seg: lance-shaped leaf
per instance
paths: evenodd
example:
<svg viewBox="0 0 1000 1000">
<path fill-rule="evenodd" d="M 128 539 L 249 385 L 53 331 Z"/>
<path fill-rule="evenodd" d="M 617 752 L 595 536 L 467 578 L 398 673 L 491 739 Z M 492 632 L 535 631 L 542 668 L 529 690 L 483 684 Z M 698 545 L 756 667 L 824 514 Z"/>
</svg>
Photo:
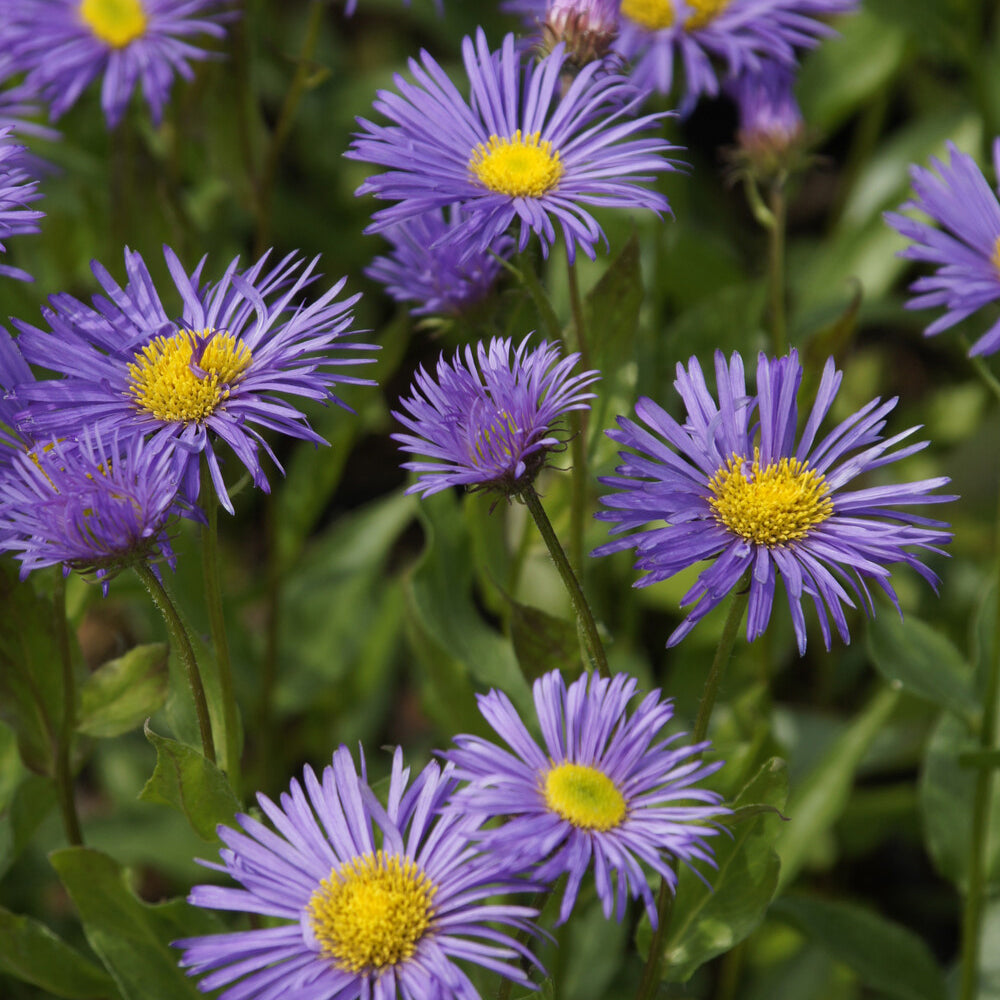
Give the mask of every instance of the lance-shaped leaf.
<svg viewBox="0 0 1000 1000">
<path fill-rule="evenodd" d="M 77 730 L 86 735 L 101 738 L 115 737 L 138 727 L 165 703 L 168 687 L 168 648 L 165 642 L 136 646 L 121 657 L 106 662 L 81 685 L 77 714 Z"/>
</svg>

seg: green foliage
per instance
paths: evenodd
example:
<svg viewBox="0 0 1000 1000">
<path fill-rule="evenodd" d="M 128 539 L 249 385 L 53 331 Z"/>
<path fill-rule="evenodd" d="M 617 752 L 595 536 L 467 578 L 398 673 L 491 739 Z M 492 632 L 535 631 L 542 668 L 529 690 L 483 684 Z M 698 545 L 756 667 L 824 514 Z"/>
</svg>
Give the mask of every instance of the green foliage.
<svg viewBox="0 0 1000 1000">
<path fill-rule="evenodd" d="M 123 656 L 107 662 L 87 678 L 79 692 L 76 729 L 82 734 L 95 737 L 110 738 L 132 730 L 162 707 L 167 695 L 167 646 L 161 642 L 135 647 Z"/>
</svg>

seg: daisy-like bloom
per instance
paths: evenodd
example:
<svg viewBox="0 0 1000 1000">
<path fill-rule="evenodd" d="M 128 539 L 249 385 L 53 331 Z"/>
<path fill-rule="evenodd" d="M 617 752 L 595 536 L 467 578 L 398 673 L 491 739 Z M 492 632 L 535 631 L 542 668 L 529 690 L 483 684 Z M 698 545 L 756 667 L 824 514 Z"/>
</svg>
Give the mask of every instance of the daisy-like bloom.
<svg viewBox="0 0 1000 1000">
<path fill-rule="evenodd" d="M 572 372 L 580 356 L 574 353 L 560 360 L 558 347 L 544 342 L 529 350 L 530 335 L 512 352 L 512 340 L 499 338 L 472 346 L 456 352 L 450 363 L 441 355 L 434 378 L 421 367 L 415 375 L 411 396 L 400 400 L 403 411 L 392 414 L 410 432 L 391 435 L 406 452 L 429 457 L 430 461 L 405 462 L 402 467 L 420 476 L 407 492 L 429 495 L 453 486 L 494 489 L 513 497 L 533 481 L 551 449 L 563 447 L 556 423 L 569 411 L 587 409 L 596 394 L 584 390 L 599 378 L 599 371 Z"/>
<path fill-rule="evenodd" d="M 909 287 L 917 294 L 906 305 L 912 309 L 944 307 L 946 312 L 925 329 L 926 336 L 934 335 L 953 326 L 988 303 L 1000 298 L 1000 203 L 973 158 L 948 142 L 949 163 L 932 158 L 932 170 L 911 166 L 911 179 L 916 197 L 901 208 L 917 210 L 932 218 L 934 225 L 897 213 L 885 213 L 885 220 L 912 243 L 899 256 L 939 265 L 936 274 L 919 278 Z M 1000 349 L 1000 319 L 970 347 L 969 355 L 989 355 Z M 1000 178 L 1000 139 L 996 139 L 993 149 L 995 175 Z"/>
<path fill-rule="evenodd" d="M 503 269 L 502 260 L 512 255 L 514 244 L 510 237 L 501 234 L 486 250 L 466 249 L 466 239 L 453 240 L 452 232 L 463 225 L 462 215 L 456 210 L 446 213 L 440 208 L 400 222 L 383 234 L 393 245 L 390 255 L 376 257 L 363 273 L 386 286 L 387 292 L 398 302 L 416 302 L 410 311 L 415 315 L 438 314 L 454 315 L 462 313 L 488 296 Z"/>
<path fill-rule="evenodd" d="M 0 552 L 11 552 L 20 562 L 22 579 L 35 570 L 58 564 L 99 581 L 106 594 L 111 577 L 138 563 L 146 563 L 156 573 L 159 560 L 175 566 L 167 530 L 175 515 L 201 517 L 177 496 L 180 477 L 177 458 L 169 449 L 137 438 L 125 440 L 114 437 L 108 443 L 86 430 L 75 443 L 54 441 L 43 448 L 13 453 L 0 480 Z"/>
<path fill-rule="evenodd" d="M 82 92 L 98 75 L 103 77 L 101 103 L 109 127 L 115 127 L 122 117 L 135 86 L 139 85 L 156 123 L 161 120 L 174 76 L 193 77 L 191 61 L 209 58 L 211 54 L 188 40 L 205 34 L 220 39 L 225 33 L 222 23 L 227 19 L 227 0 L 4 0 L 5 73 L 24 73 L 24 87 L 49 103 L 51 116 L 56 119 L 76 102 Z"/>
<path fill-rule="evenodd" d="M 38 182 L 27 170 L 27 156 L 25 148 L 12 140 L 13 129 L 9 127 L 0 128 L 0 252 L 5 252 L 4 240 L 9 236 L 36 233 L 40 231 L 38 221 L 45 213 L 27 207 L 42 196 L 37 190 Z M 0 275 L 27 281 L 32 280 L 31 276 L 21 269 L 0 263 Z"/>
<path fill-rule="evenodd" d="M 605 915 L 623 919 L 628 896 L 643 900 L 654 927 L 658 917 L 644 864 L 675 886 L 677 877 L 672 861 L 712 863 L 712 851 L 705 839 L 717 832 L 710 820 L 726 811 L 717 793 L 697 787 L 698 782 L 722 766 L 720 762 L 704 765 L 699 757 L 709 744 L 675 746 L 679 736 L 658 738 L 674 709 L 654 689 L 629 714 L 628 707 L 637 690 L 636 680 L 621 673 L 610 679 L 585 674 L 568 687 L 558 671 L 552 671 L 535 682 L 532 693 L 545 747 L 539 747 L 505 694 L 494 690 L 478 699 L 481 713 L 510 750 L 471 735 L 456 736 L 457 749 L 445 754 L 468 785 L 459 790 L 451 806 L 459 814 L 510 818 L 501 826 L 481 833 L 486 850 L 518 858 L 525 865 L 538 864 L 532 875 L 549 883 L 564 873 L 568 876 L 558 922 L 568 919 L 585 872 L 591 867 Z"/>
<path fill-rule="evenodd" d="M 374 351 L 371 345 L 344 342 L 358 295 L 337 302 L 344 278 L 312 303 L 303 305 L 300 294 L 314 279 L 318 257 L 306 264 L 292 253 L 267 271 L 268 254 L 244 272 L 234 259 L 217 285 L 201 284 L 204 258 L 189 276 L 171 250 L 164 248 L 168 269 L 184 306 L 179 320 L 168 318 L 141 254 L 125 250 L 128 283 L 123 290 L 96 261 L 92 268 L 107 296 L 94 296 L 92 308 L 66 294 L 53 295 L 43 314 L 51 330 L 44 331 L 17 320 L 20 350 L 28 361 L 61 373 L 66 378 L 45 380 L 20 388 L 17 397 L 31 405 L 24 412 L 25 429 L 35 438 L 62 435 L 65 424 L 94 426 L 105 438 L 113 432 L 149 434 L 170 439 L 188 458 L 188 495 L 194 497 L 199 455 L 204 453 L 217 494 L 228 511 L 232 510 L 215 449 L 219 440 L 230 446 L 261 489 L 269 489 L 258 454 L 261 447 L 278 464 L 258 428 L 317 443 L 326 443 L 313 431 L 304 414 L 282 398 L 282 394 L 344 405 L 329 389 L 334 383 L 374 384 L 338 373 L 337 368 L 374 360 L 334 356 L 333 350 Z"/>
<path fill-rule="evenodd" d="M 6 329 L 0 326 L 0 475 L 17 451 L 30 451 L 34 443 L 22 433 L 18 412 L 21 408 L 14 397 L 17 387 L 34 381 L 33 373 Z"/>
<path fill-rule="evenodd" d="M 394 757 L 387 803 L 384 807 L 357 772 L 349 751 L 341 746 L 319 779 L 308 766 L 301 784 L 295 779 L 278 804 L 258 794 L 260 807 L 275 829 L 246 815 L 237 815 L 241 831 L 220 826 L 222 865 L 208 865 L 231 876 L 242 888 L 196 885 L 189 898 L 197 906 L 259 914 L 282 921 L 266 928 L 185 939 L 174 943 L 185 951 L 181 964 L 195 974 L 207 973 L 198 986 L 205 992 L 226 986 L 219 1000 L 277 1000 L 288 997 L 312 1000 L 423 1000 L 478 1000 L 479 994 L 455 959 L 482 965 L 525 986 L 528 980 L 517 963 L 530 954 L 506 930 L 531 931 L 534 909 L 485 900 L 499 893 L 538 888 L 512 878 L 497 857 L 479 853 L 473 839 L 476 827 L 470 821 L 441 816 L 441 808 L 456 784 L 450 769 L 430 763 L 409 786 L 399 749 Z"/>
<path fill-rule="evenodd" d="M 563 95 L 561 91 L 565 53 L 561 46 L 538 63 L 516 48 L 513 35 L 507 35 L 499 52 L 490 51 L 481 28 L 474 39 L 465 38 L 461 49 L 473 96 L 467 101 L 429 53 L 409 62 L 413 84 L 397 76 L 398 94 L 381 90 L 374 107 L 394 123 L 385 127 L 359 118 L 362 127 L 346 156 L 390 168 L 366 181 L 357 191 L 397 203 L 374 213 L 369 231 L 381 231 L 415 215 L 458 202 L 468 221 L 454 238 L 476 237 L 470 245 L 484 250 L 515 221 L 519 222 L 518 248 L 524 250 L 533 231 L 539 236 L 544 254 L 556 239 L 555 223 L 560 225 L 571 262 L 578 246 L 593 259 L 597 242 L 607 238 L 586 205 L 670 211 L 666 197 L 644 186 L 657 173 L 675 168 L 664 154 L 672 148 L 663 139 L 634 137 L 657 126 L 663 115 L 633 116 L 640 97 L 626 77 L 601 70 L 599 62 L 583 67 Z"/>
<path fill-rule="evenodd" d="M 720 351 L 715 357 L 718 402 L 712 397 L 696 358 L 686 368 L 678 364 L 675 384 L 688 413 L 682 425 L 648 397 L 636 404 L 637 423 L 623 417 L 607 435 L 633 452 L 620 452 L 619 475 L 600 480 L 619 491 L 601 498 L 607 509 L 595 516 L 614 523 L 613 531 L 635 532 L 596 549 L 595 556 L 635 547 L 637 569 L 649 572 L 636 585 L 651 585 L 703 560 L 712 560 L 680 603 L 695 605 L 669 639 L 668 647 L 677 643 L 746 576 L 749 589 L 747 640 L 763 634 L 770 619 L 778 576 L 783 580 L 800 654 L 806 650 L 806 631 L 801 599 L 807 595 L 815 605 L 826 647 L 830 649 L 830 615 L 843 641 L 850 641 L 843 605 L 853 607 L 852 593 L 870 614 L 875 613 L 867 581 L 874 581 L 898 607 L 888 567 L 902 561 L 936 587 L 939 578 L 909 550 L 938 551 L 951 537 L 944 524 L 898 508 L 956 499 L 931 492 L 949 481 L 945 477 L 878 486 L 850 488 L 857 477 L 912 455 L 927 445 L 922 441 L 897 448 L 917 427 L 884 439 L 881 433 L 897 399 L 871 401 L 820 439 L 817 433 L 836 396 L 842 375 L 829 358 L 803 431 L 796 442 L 801 366 L 795 351 L 779 359 L 758 356 L 756 396 L 747 392 L 742 358 L 734 352 L 728 364 Z"/>
</svg>

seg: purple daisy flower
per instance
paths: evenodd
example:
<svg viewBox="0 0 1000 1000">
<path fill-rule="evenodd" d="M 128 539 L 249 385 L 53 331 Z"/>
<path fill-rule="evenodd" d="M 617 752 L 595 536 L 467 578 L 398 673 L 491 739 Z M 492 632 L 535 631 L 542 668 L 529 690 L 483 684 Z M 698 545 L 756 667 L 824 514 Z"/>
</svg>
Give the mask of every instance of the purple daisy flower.
<svg viewBox="0 0 1000 1000">
<path fill-rule="evenodd" d="M 434 379 L 421 367 L 415 375 L 411 397 L 399 400 L 404 411 L 392 415 L 412 433 L 393 433 L 404 451 L 429 457 L 431 461 L 405 462 L 402 467 L 420 476 L 407 492 L 429 495 L 454 486 L 498 489 L 510 496 L 534 480 L 551 449 L 563 446 L 554 424 L 569 411 L 587 409 L 595 393 L 583 391 L 600 377 L 597 371 L 573 373 L 579 354 L 559 359 L 559 347 L 543 342 L 529 351 L 530 334 L 511 354 L 512 340 L 499 338 L 473 346 L 457 351 L 450 363 L 441 356 Z"/>
<path fill-rule="evenodd" d="M 42 196 L 37 190 L 38 182 L 27 170 L 27 155 L 25 147 L 12 141 L 13 128 L 0 128 L 0 252 L 5 252 L 4 240 L 9 236 L 36 233 L 40 231 L 38 220 L 45 216 L 43 212 L 27 207 Z M 18 268 L 0 264 L 0 275 L 26 281 L 33 280 L 29 274 Z"/>
<path fill-rule="evenodd" d="M 96 433 L 85 432 L 74 442 L 54 441 L 43 449 L 14 452 L 0 479 L 0 552 L 11 552 L 20 562 L 22 580 L 35 570 L 58 564 L 99 581 L 106 595 L 109 580 L 120 571 L 138 563 L 147 563 L 156 573 L 158 561 L 166 561 L 172 569 L 175 561 L 167 533 L 168 525 L 176 515 L 201 516 L 178 497 L 180 470 L 176 456 L 168 449 L 137 438 L 120 439 L 115 435 L 107 446 Z"/>
<path fill-rule="evenodd" d="M 189 62 L 209 58 L 212 54 L 186 40 L 197 35 L 224 37 L 222 22 L 232 15 L 226 12 L 227 0 L 5 0 L 4 42 L 6 57 L 3 68 L 7 74 L 24 72 L 24 87 L 48 101 L 53 119 L 65 112 L 96 77 L 103 75 L 101 103 L 109 128 L 120 122 L 134 88 L 139 84 L 156 123 L 160 121 L 175 74 L 189 79 L 194 75 Z"/>
<path fill-rule="evenodd" d="M 499 52 L 490 51 L 481 28 L 475 38 L 462 41 L 463 57 L 473 96 L 467 101 L 429 53 L 409 63 L 415 83 L 396 77 L 399 94 L 381 90 L 374 107 L 394 123 L 385 127 L 359 118 L 362 127 L 346 156 L 390 168 L 366 181 L 356 192 L 398 202 L 375 213 L 369 231 L 380 231 L 416 215 L 458 202 L 468 219 L 455 238 L 474 237 L 470 245 L 484 250 L 515 221 L 521 223 L 517 246 L 523 251 L 532 232 L 538 234 L 545 254 L 556 239 L 555 222 L 561 227 L 571 262 L 578 246 L 593 259 L 597 242 L 606 238 L 586 204 L 670 212 L 665 196 L 644 186 L 656 173 L 676 168 L 664 154 L 674 148 L 661 139 L 633 137 L 656 126 L 665 115 L 632 116 L 641 96 L 624 76 L 602 70 L 597 62 L 583 67 L 563 94 L 561 82 L 565 55 L 561 47 L 537 63 L 516 48 L 513 35 L 507 35 Z"/>
<path fill-rule="evenodd" d="M 950 481 L 946 477 L 864 488 L 846 489 L 858 476 L 909 456 L 927 446 L 923 441 L 894 449 L 918 427 L 883 440 L 882 429 L 897 400 L 872 400 L 817 442 L 817 433 L 836 396 L 842 376 L 830 358 L 826 364 L 813 406 L 796 444 L 801 366 L 795 351 L 779 359 L 758 356 L 756 396 L 747 393 L 742 358 L 734 352 L 728 364 L 720 351 L 715 356 L 718 402 L 711 396 L 696 358 L 691 358 L 687 369 L 678 363 L 675 385 L 685 405 L 688 419 L 681 425 L 648 397 L 638 401 L 635 412 L 645 427 L 621 416 L 609 437 L 635 452 L 619 452 L 624 464 L 601 482 L 620 491 L 601 498 L 607 509 L 595 516 L 614 523 L 613 531 L 635 532 L 594 550 L 597 556 L 635 547 L 637 568 L 649 572 L 636 585 L 651 585 L 703 560 L 712 560 L 680 603 L 695 605 L 667 642 L 675 644 L 749 574 L 748 642 L 763 633 L 769 623 L 778 576 L 783 580 L 800 654 L 806 650 L 806 631 L 801 599 L 807 595 L 815 605 L 826 647 L 830 647 L 829 613 L 843 641 L 850 641 L 843 605 L 854 607 L 849 589 L 871 615 L 875 611 L 866 581 L 873 580 L 899 608 L 887 566 L 900 561 L 912 567 L 936 589 L 938 578 L 909 549 L 936 551 L 951 538 L 945 524 L 898 509 L 914 504 L 942 503 L 956 498 L 930 492 Z"/>
<path fill-rule="evenodd" d="M 232 511 L 215 450 L 218 441 L 228 444 L 262 490 L 269 489 L 257 449 L 261 448 L 282 468 L 257 428 L 323 444 L 303 414 L 280 396 L 286 394 L 347 406 L 329 390 L 334 383 L 374 384 L 336 372 L 340 366 L 369 363 L 374 359 L 334 357 L 332 350 L 373 351 L 372 345 L 344 342 L 358 295 L 337 302 L 344 278 L 311 304 L 301 304 L 300 294 L 314 279 L 318 257 L 306 264 L 292 253 L 266 271 L 267 254 L 245 272 L 234 259 L 217 285 L 201 284 L 204 258 L 189 276 L 171 250 L 164 248 L 168 269 L 184 306 L 179 320 L 168 318 L 141 254 L 125 250 L 128 284 L 123 290 L 97 261 L 91 266 L 107 296 L 94 296 L 91 308 L 65 293 L 50 297 L 51 308 L 42 310 L 51 332 L 17 321 L 20 349 L 27 360 L 67 376 L 21 387 L 17 396 L 31 406 L 23 412 L 25 430 L 36 438 L 61 435 L 66 425 L 91 424 L 105 436 L 117 431 L 167 437 L 188 456 L 188 496 L 195 497 L 199 453 L 205 455 L 216 492 L 227 510 Z"/>
<path fill-rule="evenodd" d="M 524 986 L 529 982 L 517 962 L 531 955 L 506 930 L 533 932 L 534 909 L 486 900 L 500 893 L 538 888 L 513 878 L 496 856 L 483 855 L 475 848 L 473 823 L 439 812 L 456 785 L 452 770 L 430 763 L 407 789 L 409 775 L 398 748 L 394 757 L 387 804 L 383 806 L 357 771 L 347 747 L 339 747 L 320 779 L 307 766 L 302 785 L 294 779 L 278 805 L 260 794 L 257 801 L 276 831 L 247 815 L 236 816 L 242 831 L 220 826 L 222 865 L 208 865 L 229 875 L 243 887 L 195 886 L 189 898 L 197 906 L 259 914 L 282 921 L 266 928 L 185 939 L 174 943 L 185 951 L 181 962 L 193 975 L 207 973 L 198 986 L 205 992 L 227 986 L 219 1000 L 275 1000 L 293 996 L 302 1000 L 393 1000 L 398 997 L 434 1000 L 478 1000 L 479 994 L 455 959 L 481 965 Z"/>
<path fill-rule="evenodd" d="M 24 434 L 18 414 L 22 407 L 16 402 L 15 395 L 17 387 L 34 381 L 33 372 L 20 353 L 15 342 L 6 329 L 0 326 L 0 475 L 16 452 L 31 450 L 35 442 Z"/>
<path fill-rule="evenodd" d="M 456 207 L 452 212 L 436 209 L 403 221 L 382 234 L 394 245 L 389 256 L 377 256 L 364 272 L 368 277 L 385 285 L 387 291 L 396 301 L 417 303 L 410 311 L 415 315 L 440 314 L 459 314 L 486 298 L 493 288 L 503 268 L 502 260 L 510 257 L 514 247 L 513 239 L 501 234 L 486 249 L 467 249 L 463 239 L 454 240 L 451 233 L 465 224 L 459 211 Z"/>
<path fill-rule="evenodd" d="M 510 750 L 468 734 L 454 738 L 458 748 L 444 755 L 456 766 L 456 775 L 470 783 L 456 794 L 451 806 L 457 814 L 509 818 L 502 826 L 482 832 L 485 849 L 517 858 L 524 865 L 538 864 L 532 875 L 547 882 L 567 873 L 568 878 L 558 917 L 561 924 L 570 914 L 584 874 L 592 865 L 598 895 L 606 915 L 622 921 L 628 897 L 642 898 L 654 927 L 658 914 L 643 863 L 676 887 L 677 876 L 672 860 L 713 862 L 712 851 L 705 839 L 717 831 L 709 821 L 726 811 L 718 794 L 695 785 L 723 765 L 719 762 L 705 765 L 699 760 L 708 743 L 676 747 L 680 735 L 657 739 L 674 712 L 654 689 L 628 714 L 628 705 L 637 692 L 636 680 L 621 673 L 610 679 L 585 674 L 568 687 L 557 670 L 534 682 L 533 697 L 545 747 L 538 747 L 506 695 L 495 690 L 478 698 L 481 712 Z"/>
<path fill-rule="evenodd" d="M 945 313 L 926 328 L 925 334 L 931 336 L 951 327 L 1000 296 L 1000 203 L 974 160 L 948 142 L 949 164 L 932 157 L 932 170 L 911 166 L 911 178 L 916 197 L 901 207 L 923 212 L 944 229 L 897 213 L 885 213 L 885 220 L 912 243 L 899 256 L 940 265 L 935 275 L 918 278 L 910 287 L 917 295 L 905 304 L 912 309 L 944 307 Z M 1000 348 L 1000 319 L 970 347 L 969 356 L 993 354 Z M 995 174 L 1000 178 L 1000 139 L 996 139 L 993 148 Z"/>
</svg>

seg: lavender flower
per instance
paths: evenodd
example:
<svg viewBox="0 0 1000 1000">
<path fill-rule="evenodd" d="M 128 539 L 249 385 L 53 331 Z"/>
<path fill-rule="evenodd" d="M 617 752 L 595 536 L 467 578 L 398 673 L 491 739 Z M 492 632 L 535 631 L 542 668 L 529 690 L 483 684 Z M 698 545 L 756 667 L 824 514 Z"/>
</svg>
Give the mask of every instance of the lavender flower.
<svg viewBox="0 0 1000 1000">
<path fill-rule="evenodd" d="M 577 67 L 605 57 L 618 34 L 620 0 L 547 0 L 542 28 L 542 50 L 549 53 L 560 43 L 565 45 L 568 61 Z"/>
<path fill-rule="evenodd" d="M 190 80 L 193 73 L 189 62 L 208 58 L 211 54 L 186 40 L 196 35 L 223 37 L 227 0 L 4 0 L 4 74 L 24 73 L 25 90 L 36 93 L 49 103 L 52 117 L 57 118 L 75 103 L 84 89 L 98 76 L 103 76 L 101 102 L 109 128 L 120 122 L 135 86 L 140 85 L 155 122 L 160 122 L 175 74 Z"/>
<path fill-rule="evenodd" d="M 738 140 L 740 153 L 758 176 L 768 176 L 790 168 L 804 139 L 805 130 L 801 111 L 793 93 L 794 73 L 790 67 L 776 63 L 765 63 L 758 71 L 743 73 L 727 83 L 726 90 L 736 102 L 739 114 Z"/>
<path fill-rule="evenodd" d="M 41 197 L 37 189 L 39 182 L 28 173 L 25 147 L 12 141 L 13 128 L 3 126 L 0 130 L 0 252 L 5 252 L 4 240 L 9 236 L 35 233 L 39 232 L 38 220 L 44 216 L 43 212 L 27 208 L 30 204 Z M 31 282 L 31 276 L 21 269 L 0 264 L 0 275 Z"/>
<path fill-rule="evenodd" d="M 463 57 L 473 96 L 467 101 L 429 53 L 409 63 L 414 84 L 397 77 L 398 94 L 381 90 L 374 107 L 395 124 L 385 126 L 358 119 L 365 131 L 357 135 L 347 156 L 390 168 L 366 181 L 356 192 L 398 202 L 375 213 L 369 231 L 381 231 L 411 217 L 458 202 L 466 216 L 466 225 L 454 233 L 455 240 L 475 236 L 470 246 L 484 250 L 516 220 L 520 225 L 518 248 L 524 250 L 533 231 L 539 236 L 544 254 L 555 241 L 555 223 L 561 227 L 570 260 L 574 259 L 577 245 L 591 258 L 604 233 L 585 205 L 670 211 L 664 195 L 643 186 L 656 173 L 674 168 L 664 154 L 673 147 L 658 138 L 633 138 L 657 125 L 663 115 L 632 116 L 640 97 L 626 77 L 601 71 L 597 62 L 584 67 L 561 96 L 560 82 L 565 56 L 560 48 L 536 64 L 517 49 L 512 35 L 507 36 L 499 52 L 491 52 L 481 29 L 474 39 L 463 40 Z"/>
<path fill-rule="evenodd" d="M 472 838 L 476 827 L 467 820 L 442 819 L 439 811 L 456 784 L 451 769 L 429 764 L 410 786 L 399 749 L 394 756 L 387 804 L 383 806 L 356 770 L 348 749 L 340 747 L 319 779 L 307 766 L 302 785 L 294 779 L 278 805 L 260 794 L 257 802 L 275 830 L 247 815 L 236 816 L 242 831 L 220 826 L 222 865 L 208 866 L 227 873 L 242 887 L 195 886 L 189 901 L 198 906 L 260 914 L 276 920 L 264 928 L 185 939 L 174 943 L 185 951 L 181 964 L 203 978 L 199 985 L 205 992 L 226 986 L 219 1000 L 271 1000 L 280 996 L 385 1000 L 397 997 L 478 1000 L 479 994 L 455 959 L 482 965 L 524 986 L 528 979 L 516 962 L 530 954 L 507 931 L 531 931 L 535 909 L 486 900 L 499 892 L 532 890 L 530 883 L 514 881 L 497 857 L 477 853 Z"/>
<path fill-rule="evenodd" d="M 944 477 L 890 485 L 846 489 L 858 476 L 902 459 L 927 446 L 923 441 L 892 450 L 918 428 L 914 427 L 883 440 L 885 418 L 897 401 L 872 400 L 817 442 L 819 427 L 834 401 L 842 377 L 831 358 L 826 364 L 814 404 L 796 444 L 797 396 L 803 373 L 796 352 L 778 359 L 758 356 L 756 396 L 747 392 L 742 358 L 734 352 L 728 364 L 720 351 L 715 356 L 718 402 L 711 396 L 696 358 L 686 368 L 678 364 L 676 385 L 688 412 L 681 425 L 649 398 L 640 399 L 635 412 L 644 426 L 622 417 L 609 437 L 635 452 L 620 452 L 619 475 L 600 480 L 618 491 L 604 497 L 599 518 L 615 523 L 613 530 L 635 532 L 594 550 L 596 556 L 635 547 L 637 568 L 649 572 L 637 585 L 651 585 L 703 560 L 712 560 L 680 603 L 695 605 L 667 642 L 674 646 L 745 577 L 749 577 L 748 641 L 762 634 L 769 623 L 778 576 L 784 584 L 800 653 L 807 647 L 802 597 L 813 600 L 827 649 L 831 640 L 828 613 L 845 643 L 850 639 L 843 606 L 854 607 L 851 592 L 871 615 L 875 612 L 866 581 L 874 581 L 898 607 L 887 566 L 900 561 L 911 566 L 935 588 L 939 579 L 909 549 L 936 551 L 952 537 L 943 524 L 897 508 L 955 499 L 931 492 L 949 481 Z"/>
<path fill-rule="evenodd" d="M 949 141 L 949 164 L 932 157 L 932 170 L 911 166 L 911 178 L 916 197 L 901 207 L 924 212 L 937 226 L 896 213 L 885 213 L 885 220 L 911 242 L 901 256 L 938 265 L 936 274 L 918 278 L 910 287 L 917 295 L 906 304 L 911 309 L 945 307 L 945 313 L 926 328 L 925 335 L 932 336 L 949 328 L 1000 297 L 1000 203 L 972 157 L 960 151 Z M 1000 319 L 970 347 L 969 356 L 993 354 L 1000 348 Z M 993 148 L 995 174 L 1000 178 L 1000 139 L 996 139 Z"/>
<path fill-rule="evenodd" d="M 446 214 L 442 209 L 435 209 L 401 222 L 383 233 L 394 246 L 389 256 L 377 256 L 365 271 L 367 276 L 385 285 L 388 292 L 397 301 L 418 303 L 410 310 L 414 315 L 439 314 L 459 314 L 486 298 L 496 283 L 502 268 L 502 259 L 508 258 L 513 251 L 513 240 L 505 235 L 498 236 L 488 248 L 470 250 L 464 245 L 469 237 L 454 239 L 452 233 L 465 225 L 458 209 Z"/>
<path fill-rule="evenodd" d="M 485 849 L 538 867 L 532 875 L 549 882 L 565 872 L 568 876 L 558 921 L 565 922 L 572 909 L 584 874 L 591 866 L 605 915 L 623 919 L 627 898 L 642 898 L 654 927 L 657 921 L 656 907 L 642 862 L 661 875 L 674 888 L 678 879 L 671 860 L 712 862 L 712 852 L 705 839 L 717 832 L 709 821 L 724 812 L 718 794 L 695 786 L 722 764 L 700 764 L 699 757 L 709 744 L 674 746 L 679 736 L 657 739 L 674 710 L 654 689 L 628 714 L 628 705 L 637 692 L 636 680 L 620 674 L 608 680 L 585 674 L 568 687 L 557 670 L 537 680 L 532 691 L 545 746 L 539 748 L 505 694 L 494 690 L 479 699 L 480 712 L 511 750 L 467 734 L 454 738 L 458 748 L 444 755 L 455 764 L 457 775 L 470 783 L 452 799 L 456 814 L 510 818 L 500 826 L 482 833 Z"/>
<path fill-rule="evenodd" d="M 316 443 L 326 443 L 312 430 L 305 415 L 281 397 L 286 394 L 345 406 L 329 389 L 336 383 L 373 384 L 338 372 L 340 366 L 368 363 L 373 359 L 334 357 L 333 350 L 373 351 L 373 346 L 346 342 L 356 296 L 337 302 L 344 278 L 310 305 L 301 304 L 300 294 L 314 279 L 318 257 L 306 265 L 292 253 L 266 271 L 267 255 L 243 272 L 234 259 L 217 285 L 201 284 L 204 259 L 189 276 L 169 247 L 164 250 L 168 268 L 184 307 L 177 321 L 167 316 L 141 255 L 125 250 L 128 283 L 123 290 L 96 261 L 92 268 L 107 296 L 94 296 L 92 308 L 64 293 L 50 297 L 51 308 L 42 310 L 50 332 L 17 321 L 20 348 L 27 360 L 67 376 L 21 387 L 18 398 L 30 404 L 23 415 L 25 429 L 36 438 L 61 435 L 66 425 L 92 424 L 104 437 L 116 431 L 166 437 L 189 458 L 187 496 L 197 496 L 198 455 L 204 454 L 216 492 L 227 510 L 232 511 L 215 448 L 220 441 L 230 446 L 261 489 L 269 489 L 257 449 L 261 448 L 278 463 L 257 427 Z"/>
<path fill-rule="evenodd" d="M 405 462 L 402 467 L 420 475 L 407 492 L 429 495 L 457 485 L 500 490 L 510 496 L 534 480 L 550 450 L 563 445 L 554 424 L 571 410 L 587 409 L 595 393 L 583 391 L 600 377 L 598 371 L 572 373 L 579 357 L 576 353 L 559 360 L 559 348 L 544 341 L 531 351 L 527 337 L 511 355 L 511 339 L 495 338 L 488 343 L 465 348 L 463 364 L 461 349 L 449 363 L 441 356 L 434 379 L 422 367 L 415 376 L 411 397 L 399 400 L 405 412 L 393 412 L 393 416 L 411 432 L 392 434 L 404 451 L 429 457 L 431 461 Z"/>
</svg>

